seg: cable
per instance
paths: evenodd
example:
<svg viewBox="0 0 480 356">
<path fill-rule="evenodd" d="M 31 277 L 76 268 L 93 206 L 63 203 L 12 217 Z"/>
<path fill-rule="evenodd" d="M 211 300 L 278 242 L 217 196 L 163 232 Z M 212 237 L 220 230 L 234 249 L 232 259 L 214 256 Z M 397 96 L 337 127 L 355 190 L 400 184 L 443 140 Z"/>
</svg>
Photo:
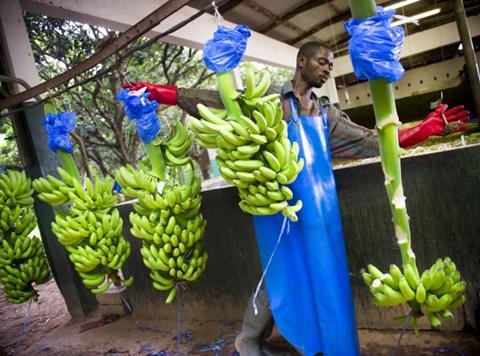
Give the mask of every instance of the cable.
<svg viewBox="0 0 480 356">
<path fill-rule="evenodd" d="M 18 108 L 9 111 L 5 113 L 0 114 L 0 118 L 2 118 L 27 109 L 42 103 L 47 100 L 55 98 L 72 89 L 81 85 L 85 84 L 114 70 L 116 65 L 119 61 L 127 58 L 134 53 L 150 46 L 161 38 L 166 36 L 178 30 L 207 12 L 214 9 L 214 4 L 212 3 L 198 11 L 198 12 L 167 30 L 155 36 L 142 45 L 137 46 L 130 50 L 125 54 L 119 57 L 116 62 L 109 67 L 102 70 L 93 76 L 84 80 L 67 87 L 59 92 L 45 97 L 31 104 L 24 104 Z M 224 5 L 232 0 L 225 0 L 217 2 L 216 6 Z"/>
</svg>

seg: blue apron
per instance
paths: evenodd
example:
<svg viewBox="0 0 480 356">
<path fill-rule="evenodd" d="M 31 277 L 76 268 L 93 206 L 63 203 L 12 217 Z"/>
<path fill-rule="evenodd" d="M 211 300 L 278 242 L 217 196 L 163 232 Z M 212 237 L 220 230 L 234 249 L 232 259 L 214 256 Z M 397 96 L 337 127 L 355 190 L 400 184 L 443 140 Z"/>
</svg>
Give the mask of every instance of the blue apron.
<svg viewBox="0 0 480 356">
<path fill-rule="evenodd" d="M 284 233 L 272 259 L 265 277 L 270 306 L 277 326 L 282 335 L 294 346 L 305 355 L 314 355 L 319 352 L 323 352 L 325 356 L 352 356 L 359 355 L 359 347 L 353 301 L 350 284 L 348 267 L 342 232 L 339 209 L 329 147 L 327 111 L 323 110 L 321 117 L 298 116 L 294 101 L 290 97 L 291 115 L 288 125 L 288 138 L 299 143 L 300 151 L 299 156 L 305 160 L 304 168 L 290 188 L 294 194 L 294 202 L 298 199 L 303 200 L 303 207 L 298 213 L 298 222 L 290 224 L 288 231 Z M 259 252 L 263 267 L 265 268 L 276 245 L 284 217 L 279 213 L 272 216 L 253 216 Z"/>
</svg>

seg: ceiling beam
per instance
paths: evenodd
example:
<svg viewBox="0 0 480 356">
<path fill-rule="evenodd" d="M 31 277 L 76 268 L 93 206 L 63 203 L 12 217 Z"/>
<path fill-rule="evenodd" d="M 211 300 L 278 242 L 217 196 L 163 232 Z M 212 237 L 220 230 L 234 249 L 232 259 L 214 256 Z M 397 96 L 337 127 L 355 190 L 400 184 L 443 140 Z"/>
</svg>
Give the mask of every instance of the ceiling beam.
<svg viewBox="0 0 480 356">
<path fill-rule="evenodd" d="M 346 20 L 350 18 L 351 14 L 350 9 L 336 14 L 332 17 L 327 20 L 320 23 L 316 25 L 305 31 L 299 35 L 289 40 L 285 41 L 287 44 L 294 45 L 308 37 L 322 30 L 330 25 L 334 25 L 338 23 Z M 386 2 L 381 5 L 383 6 L 387 6 L 399 1 L 397 0 L 392 0 Z"/>
<path fill-rule="evenodd" d="M 284 23 L 294 17 L 302 13 L 317 7 L 333 1 L 334 0 L 307 0 L 307 1 L 287 10 L 280 16 L 276 16 L 274 19 L 263 26 L 257 29 L 257 31 L 264 34 L 270 31 L 276 27 Z"/>
<path fill-rule="evenodd" d="M 442 11 L 438 16 L 426 18 L 421 20 L 421 25 L 419 26 L 409 23 L 408 23 L 403 26 L 407 26 L 407 30 L 405 32 L 407 36 L 410 35 L 443 25 L 443 24 L 451 22 L 454 18 L 454 14 L 448 10 L 448 3 L 444 3 L 441 5 Z M 334 54 L 336 55 L 341 52 L 346 50 L 348 46 L 349 36 L 345 32 L 340 34 L 333 40 L 327 44 L 334 50 Z M 480 7 L 480 5 L 473 5 L 465 8 L 467 15 L 472 15 L 477 12 Z"/>
<path fill-rule="evenodd" d="M 161 0 L 145 0 L 135 2 L 130 0 L 81 0 L 21 0 L 20 2 L 24 10 L 57 18 L 75 21 L 96 26 L 100 26 L 122 32 L 129 28 L 130 26 L 156 8 Z M 280 67 L 291 69 L 295 68 L 297 49 L 282 42 L 253 31 L 245 53 L 245 59 Z M 202 49 L 205 42 L 210 39 L 217 27 L 214 17 L 210 14 L 206 13 L 184 27 L 167 36 L 161 41 L 197 49 Z M 146 36 L 153 37 L 179 23 L 195 14 L 198 10 L 189 6 L 185 6 L 177 12 L 168 17 L 158 26 L 151 30 Z M 236 25 L 224 19 L 223 24 L 228 27 L 232 27 Z"/>
<path fill-rule="evenodd" d="M 450 44 L 459 42 L 460 38 L 458 32 L 455 21 L 410 35 L 406 36 L 400 57 L 403 58 L 411 56 L 428 51 L 433 49 L 442 47 Z M 334 59 L 334 66 L 333 75 L 337 77 L 348 74 L 353 72 L 353 68 L 351 62 L 349 54 Z M 480 36 L 480 15 L 467 17 L 470 28 L 472 37 Z"/>
<path fill-rule="evenodd" d="M 230 1 L 222 5 L 218 8 L 219 11 L 222 15 L 231 10 L 241 3 L 242 3 L 243 0 L 230 0 Z"/>
<path fill-rule="evenodd" d="M 4 99 L 0 104 L 0 110 L 23 102 L 31 98 L 39 95 L 62 84 L 84 72 L 106 59 L 143 35 L 153 28 L 166 18 L 185 6 L 190 0 L 171 0 L 164 3 L 148 15 L 136 23 L 112 42 L 107 44 L 103 48 L 81 63 L 74 67 L 44 82 L 8 98 Z"/>
<path fill-rule="evenodd" d="M 261 5 L 252 0 L 248 0 L 243 4 L 245 5 L 251 9 L 257 12 L 262 14 L 266 17 L 270 19 L 275 19 L 277 16 L 269 10 Z M 297 25 L 290 23 L 287 22 L 283 24 L 288 28 L 298 33 L 300 33 L 304 30 Z M 258 32 L 256 28 L 254 29 Z"/>
</svg>

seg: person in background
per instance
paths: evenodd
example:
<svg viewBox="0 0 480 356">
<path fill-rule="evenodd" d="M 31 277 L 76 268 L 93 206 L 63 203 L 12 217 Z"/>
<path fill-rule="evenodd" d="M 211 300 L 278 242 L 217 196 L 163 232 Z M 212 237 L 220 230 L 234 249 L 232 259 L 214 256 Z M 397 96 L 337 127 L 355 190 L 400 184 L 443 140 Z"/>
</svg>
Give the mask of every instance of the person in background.
<svg viewBox="0 0 480 356">
<path fill-rule="evenodd" d="M 319 42 L 308 42 L 300 47 L 297 57 L 296 69 L 293 79 L 285 83 L 280 90 L 283 113 L 283 118 L 288 121 L 292 116 L 290 103 L 293 101 L 298 114 L 311 118 L 327 116 L 329 127 L 330 152 L 333 158 L 343 158 L 356 159 L 372 157 L 379 155 L 378 137 L 374 130 L 370 130 L 351 121 L 347 114 L 337 108 L 329 102 L 328 97 L 317 97 L 312 90 L 323 86 L 329 78 L 332 72 L 334 55 L 332 50 L 324 44 Z M 250 299 L 244 316 L 242 329 L 235 342 L 236 350 L 243 356 L 255 356 L 276 354 L 267 348 L 264 341 L 271 334 L 273 319 L 266 294 L 263 288 L 257 299 L 258 312 L 256 316 Z M 196 105 L 200 103 L 210 107 L 223 108 L 218 91 L 211 90 L 180 88 L 170 85 L 153 84 L 146 82 L 126 83 L 124 87 L 130 90 L 138 90 L 144 88 L 150 93 L 150 99 L 165 105 L 177 105 L 189 114 L 195 117 L 199 117 Z M 420 143 L 434 135 L 438 136 L 452 132 L 452 126 L 456 132 L 467 128 L 463 123 L 469 120 L 469 112 L 465 110 L 463 106 L 457 106 L 449 110 L 447 105 L 442 104 L 418 125 L 399 131 L 399 142 L 401 147 L 406 148 Z"/>
</svg>

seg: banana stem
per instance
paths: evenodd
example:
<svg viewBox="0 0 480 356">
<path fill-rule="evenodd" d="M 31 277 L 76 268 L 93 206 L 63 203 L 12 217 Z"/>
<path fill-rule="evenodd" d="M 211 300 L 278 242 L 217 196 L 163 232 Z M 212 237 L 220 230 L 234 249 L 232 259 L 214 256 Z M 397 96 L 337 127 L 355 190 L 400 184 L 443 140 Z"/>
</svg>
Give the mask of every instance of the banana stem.
<svg viewBox="0 0 480 356">
<path fill-rule="evenodd" d="M 163 180 L 165 179 L 165 164 L 163 156 L 160 148 L 155 146 L 152 142 L 145 144 L 145 148 L 151 164 L 152 166 L 152 174 L 157 177 Z"/>
<path fill-rule="evenodd" d="M 62 149 L 58 149 L 57 153 L 58 153 L 59 160 L 60 160 L 66 172 L 70 173 L 69 174 L 80 182 L 80 174 L 77 166 L 73 158 L 73 156 Z"/>
<path fill-rule="evenodd" d="M 235 87 L 233 79 L 233 75 L 230 70 L 229 72 L 217 73 L 217 79 L 219 92 L 224 106 L 228 113 L 235 121 L 239 121 L 242 111 L 240 106 L 238 102 L 234 99 L 238 94 Z"/>
<path fill-rule="evenodd" d="M 118 275 L 118 271 L 109 269 L 108 272 L 107 272 L 114 285 L 118 287 L 119 286 L 121 286 L 121 280 L 119 276 Z"/>
<path fill-rule="evenodd" d="M 382 167 L 385 178 L 385 185 L 390 204 L 397 243 L 400 249 L 403 266 L 410 264 L 418 276 L 418 272 L 415 260 L 415 256 L 411 247 L 411 233 L 409 223 L 409 218 L 406 208 L 401 173 L 400 152 L 398 138 L 398 128 L 400 124 L 397 114 L 392 86 L 383 78 L 375 80 L 370 80 L 369 83 L 372 96 L 376 121 L 376 127 L 378 134 Z M 376 15 L 376 5 L 374 0 L 349 0 L 351 10 L 354 18 L 364 18 Z"/>
</svg>

